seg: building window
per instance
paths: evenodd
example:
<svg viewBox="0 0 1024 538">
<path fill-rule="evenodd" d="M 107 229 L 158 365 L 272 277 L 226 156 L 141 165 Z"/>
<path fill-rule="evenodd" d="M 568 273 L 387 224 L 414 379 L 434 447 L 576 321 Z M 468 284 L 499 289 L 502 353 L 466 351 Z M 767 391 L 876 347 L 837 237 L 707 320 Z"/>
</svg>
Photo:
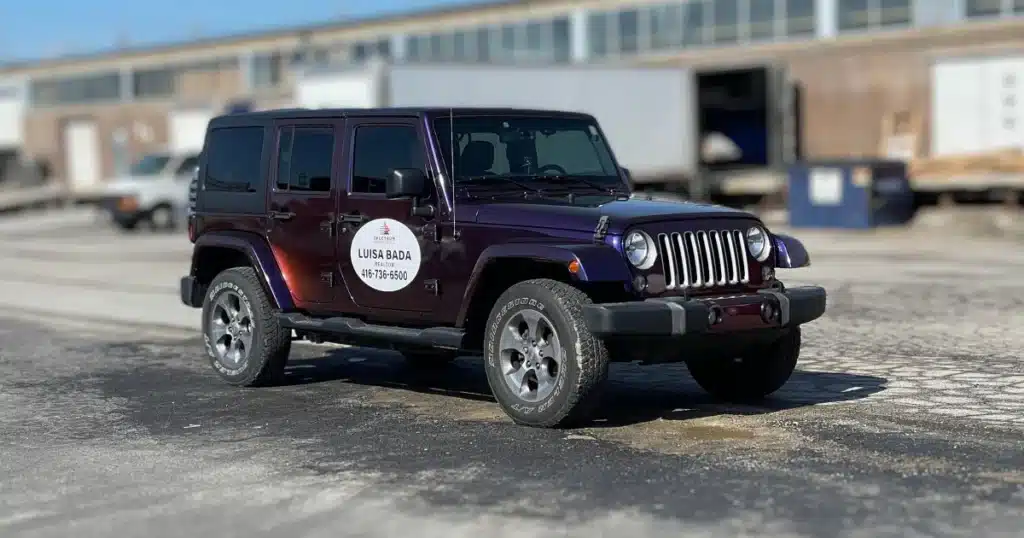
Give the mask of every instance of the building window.
<svg viewBox="0 0 1024 538">
<path fill-rule="evenodd" d="M 33 104 L 43 106 L 65 104 L 79 104 L 119 100 L 121 96 L 121 77 L 119 72 L 66 78 L 32 81 L 30 88 Z"/>
<path fill-rule="evenodd" d="M 172 97 L 176 92 L 178 70 L 171 68 L 163 68 L 159 69 L 140 70 L 133 73 L 133 93 L 134 97 L 143 99 L 152 98 L 163 98 Z"/>
<path fill-rule="evenodd" d="M 965 0 L 966 14 L 968 18 L 988 17 L 999 16 L 1002 12 L 1002 0 Z M 1021 2 L 1018 0 L 1018 5 Z"/>
<path fill-rule="evenodd" d="M 476 58 L 477 61 L 486 63 L 491 61 L 491 30 L 488 28 L 480 28 L 475 31 Z"/>
<path fill-rule="evenodd" d="M 776 0 L 749 0 L 749 35 L 750 39 L 756 41 L 770 39 L 775 36 L 775 24 L 778 16 L 776 12 Z"/>
<path fill-rule="evenodd" d="M 785 16 L 785 35 L 790 37 L 814 35 L 817 27 L 816 18 L 815 0 L 784 0 Z"/>
<path fill-rule="evenodd" d="M 838 27 L 839 31 L 865 29 L 871 27 L 871 12 L 869 4 L 869 0 L 839 0 L 837 4 L 838 18 L 839 16 Z"/>
<path fill-rule="evenodd" d="M 637 10 L 627 10 L 618 13 L 618 22 L 617 26 L 618 34 L 618 53 L 626 55 L 631 55 L 637 53 L 639 49 L 639 19 Z"/>
<path fill-rule="evenodd" d="M 375 58 L 390 59 L 391 55 L 390 46 L 390 40 L 386 38 L 382 38 L 374 41 L 364 42 L 358 42 L 353 45 L 351 49 L 351 60 L 356 63 L 362 63 Z"/>
<path fill-rule="evenodd" d="M 711 23 L 711 9 L 706 0 L 691 0 L 685 5 L 684 18 L 684 30 L 683 37 L 684 45 L 699 45 L 705 43 L 704 31 Z"/>
<path fill-rule="evenodd" d="M 650 38 L 651 48 L 656 51 L 661 51 L 681 48 L 683 43 L 683 25 L 684 9 L 682 4 L 668 4 L 645 9 L 644 13 L 649 17 Z"/>
<path fill-rule="evenodd" d="M 713 33 L 713 42 L 717 44 L 726 44 L 738 42 L 739 34 L 739 11 L 738 0 L 713 0 L 713 18 L 714 22 Z"/>
<path fill-rule="evenodd" d="M 879 2 L 878 17 L 878 24 L 880 27 L 901 26 L 909 26 L 912 20 L 912 0 L 876 0 Z"/>
<path fill-rule="evenodd" d="M 552 22 L 552 36 L 553 58 L 554 62 L 559 63 L 567 63 L 571 61 L 571 29 L 568 17 L 557 17 Z"/>
<path fill-rule="evenodd" d="M 600 59 L 608 56 L 609 52 L 608 33 L 609 35 L 608 20 L 608 13 L 593 13 L 588 16 L 588 46 L 590 56 Z"/>
<path fill-rule="evenodd" d="M 252 83 L 255 88 L 270 88 L 277 87 L 282 81 L 284 56 L 279 52 L 259 54 L 253 57 L 252 64 Z"/>
<path fill-rule="evenodd" d="M 838 0 L 838 31 L 853 31 L 869 29 L 876 29 L 895 26 L 909 26 L 912 21 L 912 0 Z"/>
</svg>

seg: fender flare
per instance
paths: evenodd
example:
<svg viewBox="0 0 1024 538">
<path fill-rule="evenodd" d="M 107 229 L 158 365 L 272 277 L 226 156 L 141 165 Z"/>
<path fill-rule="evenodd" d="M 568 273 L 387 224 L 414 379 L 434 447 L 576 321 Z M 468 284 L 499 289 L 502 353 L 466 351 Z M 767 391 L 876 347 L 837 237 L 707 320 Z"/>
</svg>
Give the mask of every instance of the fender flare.
<svg viewBox="0 0 1024 538">
<path fill-rule="evenodd" d="M 807 267 L 811 265 L 810 255 L 804 245 L 797 238 L 784 234 L 773 234 L 776 254 L 776 266 L 779 268 L 798 268 Z"/>
<path fill-rule="evenodd" d="M 456 325 L 460 327 L 464 325 L 473 298 L 477 292 L 485 269 L 492 264 L 504 259 L 526 259 L 542 263 L 561 265 L 567 269 L 569 264 L 575 260 L 579 263 L 579 271 L 571 275 L 574 280 L 582 282 L 631 282 L 633 274 L 624 257 L 614 248 L 608 245 L 591 243 L 579 244 L 508 243 L 490 246 L 482 251 L 475 264 L 464 292 Z"/>
<path fill-rule="evenodd" d="M 191 274 L 195 275 L 200 254 L 204 248 L 210 247 L 231 249 L 246 255 L 264 286 L 266 291 L 277 308 L 286 311 L 294 309 L 294 300 L 277 260 L 270 246 L 263 237 L 253 233 L 230 231 L 206 233 L 197 239 L 194 244 L 191 267 Z"/>
</svg>

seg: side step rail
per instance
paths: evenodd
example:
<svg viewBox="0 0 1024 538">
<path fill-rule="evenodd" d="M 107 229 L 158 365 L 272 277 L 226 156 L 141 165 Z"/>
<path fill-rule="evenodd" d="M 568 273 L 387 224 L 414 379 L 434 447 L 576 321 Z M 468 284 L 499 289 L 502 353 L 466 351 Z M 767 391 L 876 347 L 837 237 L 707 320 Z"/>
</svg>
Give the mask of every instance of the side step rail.
<svg viewBox="0 0 1024 538">
<path fill-rule="evenodd" d="M 358 319 L 342 317 L 315 318 L 299 313 L 277 314 L 282 327 L 298 331 L 312 331 L 346 336 L 355 339 L 371 340 L 386 343 L 402 344 L 459 350 L 463 349 L 464 330 L 451 327 L 410 328 L 371 324 Z"/>
</svg>

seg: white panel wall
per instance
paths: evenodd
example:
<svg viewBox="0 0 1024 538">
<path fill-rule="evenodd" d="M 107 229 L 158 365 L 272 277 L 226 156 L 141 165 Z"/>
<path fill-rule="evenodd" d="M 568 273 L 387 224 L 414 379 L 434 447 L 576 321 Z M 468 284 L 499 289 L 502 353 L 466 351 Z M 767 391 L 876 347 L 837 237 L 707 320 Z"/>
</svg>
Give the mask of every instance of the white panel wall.
<svg viewBox="0 0 1024 538">
<path fill-rule="evenodd" d="M 194 109 L 176 110 L 169 113 L 169 151 L 176 153 L 197 153 L 201 151 L 203 146 L 207 125 L 215 114 L 211 109 Z"/>
<path fill-rule="evenodd" d="M 24 117 L 26 105 L 25 100 L 25 89 L 22 81 L 0 80 L 0 148 L 21 147 L 24 142 Z"/>
<path fill-rule="evenodd" d="M 331 73 L 313 74 L 304 76 L 295 84 L 296 106 L 307 108 L 365 108 L 381 106 L 378 97 L 380 93 L 380 77 L 374 69 Z"/>
<path fill-rule="evenodd" d="M 594 115 L 608 138 L 614 153 L 622 165 L 632 169 L 636 176 L 694 170 L 697 162 L 697 138 L 696 103 L 693 74 L 685 69 L 669 69 L 614 67 L 570 67 L 414 66 L 397 66 L 390 71 L 389 104 L 395 106 L 509 107 L 579 111 Z"/>
<path fill-rule="evenodd" d="M 935 64 L 932 71 L 932 104 L 931 139 L 933 156 L 959 155 L 1008 148 L 1024 148 L 1024 56 L 1020 57 L 968 58 L 941 61 Z"/>
</svg>

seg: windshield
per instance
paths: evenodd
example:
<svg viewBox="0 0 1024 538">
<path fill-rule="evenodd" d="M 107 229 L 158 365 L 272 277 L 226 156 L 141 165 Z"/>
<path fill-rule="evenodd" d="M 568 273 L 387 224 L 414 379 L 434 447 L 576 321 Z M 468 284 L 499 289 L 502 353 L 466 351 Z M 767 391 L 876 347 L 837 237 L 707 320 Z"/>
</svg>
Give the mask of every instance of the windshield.
<svg viewBox="0 0 1024 538">
<path fill-rule="evenodd" d="M 455 160 L 455 183 L 473 177 L 473 184 L 516 188 L 516 184 L 508 181 L 511 177 L 521 184 L 535 187 L 554 179 L 581 179 L 579 185 L 609 189 L 624 187 L 607 144 L 600 135 L 596 125 L 592 120 L 570 117 L 480 116 L 476 117 L 458 117 L 454 118 Z M 452 119 L 437 118 L 434 123 L 435 132 L 439 140 L 446 169 L 450 171 Z"/>
<path fill-rule="evenodd" d="M 163 171 L 171 157 L 164 155 L 146 155 L 132 165 L 129 172 L 132 176 L 151 176 L 159 174 Z"/>
</svg>

